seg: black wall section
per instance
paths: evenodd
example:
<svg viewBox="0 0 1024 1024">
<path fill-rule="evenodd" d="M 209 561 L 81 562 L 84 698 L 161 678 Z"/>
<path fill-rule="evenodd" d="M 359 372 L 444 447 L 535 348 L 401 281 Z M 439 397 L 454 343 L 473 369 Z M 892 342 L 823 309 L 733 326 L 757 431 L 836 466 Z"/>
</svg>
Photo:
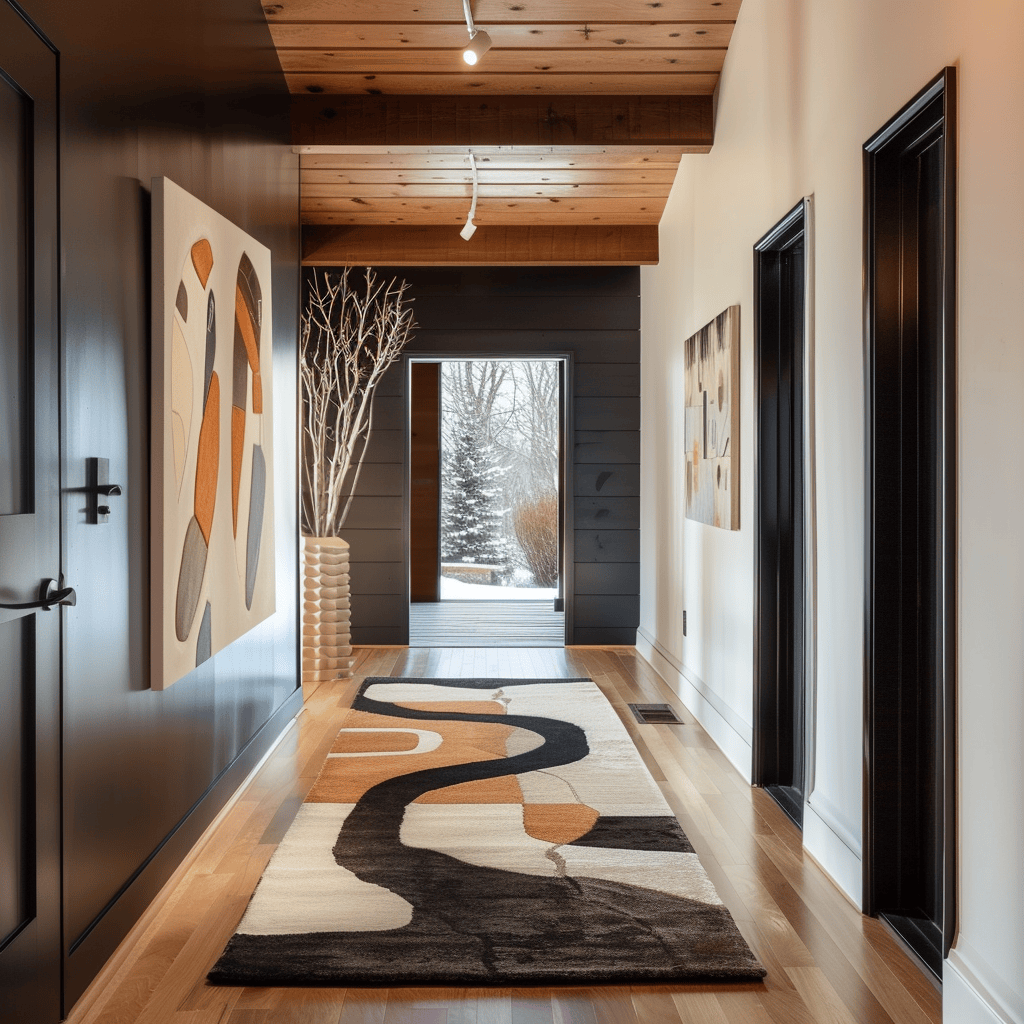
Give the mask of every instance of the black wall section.
<svg viewBox="0 0 1024 1024">
<path fill-rule="evenodd" d="M 298 167 L 290 148 L 287 93 L 258 0 L 93 1 L 22 0 L 25 9 L 60 51 L 62 143 L 63 343 L 63 518 L 66 574 L 78 593 L 78 606 L 66 611 L 64 696 L 65 732 L 65 933 L 69 1007 L 234 788 L 294 712 L 297 682 L 297 548 L 295 450 L 296 329 L 298 289 Z M 273 258 L 277 613 L 165 693 L 148 689 L 149 643 L 150 181 L 164 174 L 272 248 Z M 106 525 L 86 525 L 82 496 L 87 456 L 110 459 L 110 479 L 124 488 Z"/>
<path fill-rule="evenodd" d="M 573 643 L 581 644 L 634 644 L 639 617 L 640 273 L 637 267 L 511 268 L 375 268 L 383 277 L 398 276 L 410 282 L 418 330 L 409 355 L 571 355 L 574 428 L 571 473 L 573 483 L 574 559 Z M 351 543 L 353 641 L 357 644 L 404 644 L 408 642 L 407 528 L 398 484 L 407 488 L 406 449 L 407 407 L 405 363 L 388 372 L 374 407 L 374 431 L 358 493 L 343 536 Z"/>
</svg>

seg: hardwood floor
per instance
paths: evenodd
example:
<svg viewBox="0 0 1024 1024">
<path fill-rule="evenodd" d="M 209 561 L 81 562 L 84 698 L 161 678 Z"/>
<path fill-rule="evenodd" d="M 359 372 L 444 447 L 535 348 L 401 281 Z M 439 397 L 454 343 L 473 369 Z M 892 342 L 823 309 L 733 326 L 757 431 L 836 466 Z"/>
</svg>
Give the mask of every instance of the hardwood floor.
<svg viewBox="0 0 1024 1024">
<path fill-rule="evenodd" d="M 941 1021 L 941 996 L 877 921 L 863 918 L 803 852 L 798 831 L 768 796 L 750 788 L 655 672 L 632 648 L 504 649 L 385 649 L 359 648 L 354 679 L 322 684 L 307 702 L 302 714 L 245 790 L 219 819 L 68 1019 L 74 1024 L 727 1024 L 922 1024 Z M 293 989 L 212 987 L 203 980 L 235 926 L 262 871 L 314 779 L 357 686 L 366 675 L 533 677 L 591 676 L 611 700 L 750 945 L 769 972 L 764 984 L 511 989 Z M 684 726 L 637 725 L 625 702 L 670 702 L 684 720 Z"/>
</svg>

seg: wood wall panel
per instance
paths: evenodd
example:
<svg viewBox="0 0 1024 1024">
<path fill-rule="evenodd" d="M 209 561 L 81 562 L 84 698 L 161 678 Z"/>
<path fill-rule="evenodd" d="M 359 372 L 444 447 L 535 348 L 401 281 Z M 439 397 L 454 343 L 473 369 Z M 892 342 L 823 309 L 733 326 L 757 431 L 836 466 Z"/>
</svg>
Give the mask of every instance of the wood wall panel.
<svg viewBox="0 0 1024 1024">
<path fill-rule="evenodd" d="M 575 559 L 577 563 L 586 562 L 639 562 L 639 530 L 621 530 L 601 529 L 599 530 L 577 530 L 575 534 Z"/>
<path fill-rule="evenodd" d="M 600 496 L 598 497 L 576 495 L 574 507 L 574 523 L 577 529 L 615 529 L 638 530 L 640 525 L 639 496 Z"/>
<path fill-rule="evenodd" d="M 602 627 L 619 628 L 625 626 L 639 626 L 639 595 L 606 595 L 578 594 L 575 599 L 575 621 L 579 629 Z"/>
<path fill-rule="evenodd" d="M 350 585 L 353 591 L 363 594 L 401 594 L 405 592 L 405 578 L 406 574 L 404 562 L 373 562 L 351 561 L 350 566 Z"/>
<path fill-rule="evenodd" d="M 610 421 L 630 429 L 591 429 L 576 433 L 577 449 L 589 461 L 573 463 L 570 519 L 583 524 L 572 530 L 574 557 L 573 577 L 580 573 L 585 621 L 573 630 L 574 643 L 634 643 L 639 589 L 639 402 L 622 393 L 619 375 L 638 380 L 640 352 L 639 271 L 637 267 L 583 268 L 481 267 L 477 268 L 405 267 L 376 267 L 384 277 L 399 276 L 410 282 L 418 330 L 407 355 L 440 356 L 571 355 L 574 410 L 583 402 L 589 418 L 599 415 L 602 387 L 608 391 Z M 352 546 L 353 639 L 356 644 L 405 643 L 408 639 L 408 604 L 393 582 L 384 590 L 362 564 L 404 562 L 408 554 L 403 530 L 360 530 L 344 531 Z M 404 448 L 398 452 L 392 439 L 407 430 L 403 371 L 388 373 L 390 399 L 375 411 L 376 433 L 390 438 L 371 451 L 376 464 L 404 465 Z M 609 488 L 607 495 L 596 488 L 600 475 Z M 594 565 L 616 566 L 603 572 L 590 568 Z M 308 269 L 307 276 L 331 271 Z M 584 395 L 574 386 L 579 378 Z"/>
<path fill-rule="evenodd" d="M 594 430 L 576 430 L 575 435 L 575 462 L 580 463 L 600 464 L 607 463 L 638 463 L 640 459 L 640 439 L 639 430 L 629 431 L 592 429 Z"/>
<path fill-rule="evenodd" d="M 639 464 L 613 464 L 605 463 L 596 465 L 586 464 L 578 464 L 574 467 L 575 493 L 582 496 L 627 496 L 639 494 L 640 469 Z"/>
<path fill-rule="evenodd" d="M 639 592 L 640 578 L 640 571 L 638 563 L 624 562 L 587 563 L 581 562 L 575 566 L 575 591 L 577 595 L 606 595 L 611 594 L 632 595 Z"/>
<path fill-rule="evenodd" d="M 638 366 L 631 364 L 585 364 L 580 366 L 577 375 L 576 394 L 582 397 L 640 397 L 640 374 Z"/>
<path fill-rule="evenodd" d="M 415 362 L 410 367 L 411 398 L 410 403 L 410 600 L 416 602 L 431 602 L 439 600 L 440 544 L 440 476 L 441 470 L 440 363 Z"/>
<path fill-rule="evenodd" d="M 639 395 L 632 397 L 578 396 L 576 405 L 575 426 L 577 430 L 618 430 L 631 429 L 639 421 L 640 405 Z"/>
</svg>

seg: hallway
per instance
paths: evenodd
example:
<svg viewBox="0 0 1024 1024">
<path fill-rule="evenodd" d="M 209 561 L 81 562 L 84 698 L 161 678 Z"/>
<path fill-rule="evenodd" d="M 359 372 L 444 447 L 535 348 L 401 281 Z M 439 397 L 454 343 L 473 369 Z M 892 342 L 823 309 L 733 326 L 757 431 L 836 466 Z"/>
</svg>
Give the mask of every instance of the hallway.
<svg viewBox="0 0 1024 1024">
<path fill-rule="evenodd" d="M 896 945 L 878 921 L 862 917 L 802 850 L 798 832 L 772 800 L 759 790 L 751 790 L 657 674 L 632 648 L 513 649 L 359 648 L 354 679 L 321 685 L 250 783 L 221 814 L 69 1018 L 71 1024 L 553 1024 L 922 1024 L 941 1020 L 940 995 Z M 315 777 L 359 683 L 368 675 L 515 677 L 591 676 L 610 698 L 748 942 L 769 972 L 764 985 L 712 985 L 543 989 L 291 989 L 211 987 L 203 980 L 236 924 L 261 873 Z M 636 725 L 626 702 L 672 702 L 685 722 L 682 727 Z"/>
</svg>

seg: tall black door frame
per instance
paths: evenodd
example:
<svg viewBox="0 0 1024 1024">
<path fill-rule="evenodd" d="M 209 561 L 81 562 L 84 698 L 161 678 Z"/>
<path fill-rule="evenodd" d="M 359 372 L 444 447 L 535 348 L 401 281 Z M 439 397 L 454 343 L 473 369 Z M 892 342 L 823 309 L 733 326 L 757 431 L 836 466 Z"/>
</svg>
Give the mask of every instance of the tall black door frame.
<svg viewBox="0 0 1024 1024">
<path fill-rule="evenodd" d="M 54 1024 L 62 1018 L 61 817 L 62 707 L 61 702 L 62 604 L 74 602 L 74 591 L 64 586 L 60 528 L 60 385 L 59 88 L 57 51 L 14 4 L 0 0 L 0 162 L 5 186 L 0 213 L 0 415 L 4 425 L 0 471 L 0 910 L 0 1024 Z"/>
<path fill-rule="evenodd" d="M 947 67 L 864 146 L 865 217 L 866 507 L 865 621 L 864 912 L 882 918 L 939 978 L 955 933 L 956 457 L 956 69 Z"/>
<path fill-rule="evenodd" d="M 572 404 L 574 360 L 573 352 L 526 353 L 514 351 L 506 353 L 436 351 L 405 353 L 403 372 L 407 383 L 407 394 L 411 395 L 411 366 L 412 362 L 481 361 L 556 361 L 559 365 L 559 403 L 560 425 L 559 454 L 559 599 L 564 609 L 564 642 L 567 646 L 573 643 L 574 620 L 573 611 L 575 551 L 574 540 L 574 498 L 571 460 L 568 456 L 574 429 Z M 410 569 L 409 523 L 410 519 L 410 490 L 409 471 L 411 436 L 410 407 L 407 399 L 405 406 L 405 433 L 406 470 L 403 477 L 405 540 L 404 544 L 405 576 L 408 581 Z M 407 624 L 410 604 L 406 587 L 406 618 Z"/>
<path fill-rule="evenodd" d="M 756 343 L 754 350 L 755 426 L 755 591 L 754 694 L 755 716 L 752 773 L 754 783 L 765 788 L 798 826 L 802 826 L 804 802 L 810 790 L 814 645 L 813 598 L 813 450 L 810 446 L 812 415 L 809 344 L 810 272 L 811 262 L 810 199 L 803 200 L 754 245 Z"/>
</svg>

